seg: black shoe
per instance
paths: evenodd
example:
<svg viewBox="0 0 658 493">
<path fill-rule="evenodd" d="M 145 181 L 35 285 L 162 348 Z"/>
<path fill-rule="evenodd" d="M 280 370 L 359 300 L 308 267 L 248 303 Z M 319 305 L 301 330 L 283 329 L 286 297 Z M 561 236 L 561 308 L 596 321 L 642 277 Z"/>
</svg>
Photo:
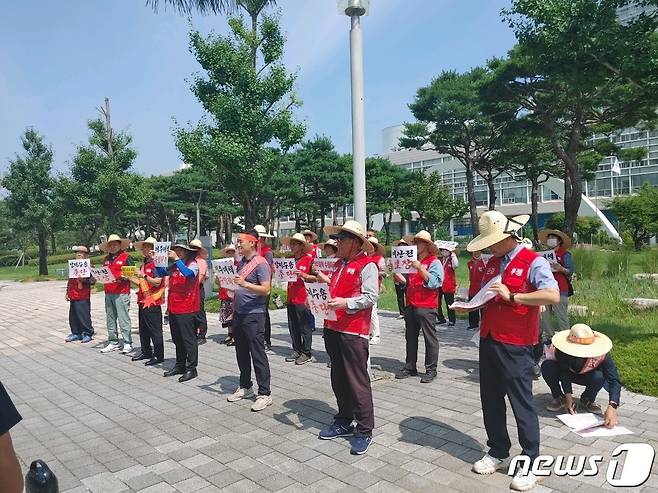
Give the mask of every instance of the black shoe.
<svg viewBox="0 0 658 493">
<path fill-rule="evenodd" d="M 151 358 L 145 364 L 145 366 L 150 366 L 158 364 L 163 362 L 163 359 Z"/>
<path fill-rule="evenodd" d="M 451 322 L 453 321 L 449 322 L 448 321 L 448 326 L 452 327 L 455 326 L 455 322 Z"/>
<path fill-rule="evenodd" d="M 144 353 L 140 353 L 140 354 L 133 355 L 131 359 L 133 361 L 138 361 L 146 359 L 150 359 L 152 357 L 142 354 Z"/>
<path fill-rule="evenodd" d="M 445 319 L 443 320 L 439 320 L 437 323 L 437 325 L 444 325 L 448 322 Z"/>
<path fill-rule="evenodd" d="M 178 380 L 179 382 L 183 382 L 196 378 L 198 375 L 196 368 L 192 370 L 187 370 Z"/>
<path fill-rule="evenodd" d="M 181 375 L 185 373 L 185 370 L 182 368 L 176 366 L 169 370 L 164 372 L 164 377 L 168 377 L 176 375 Z"/>
<path fill-rule="evenodd" d="M 394 376 L 397 379 L 405 379 L 412 376 L 417 376 L 418 372 L 415 370 L 410 370 L 406 368 L 404 368 Z"/>
<path fill-rule="evenodd" d="M 205 337 L 200 337 L 198 338 L 197 339 L 197 345 L 202 345 L 206 343 L 207 341 Z"/>
<path fill-rule="evenodd" d="M 421 378 L 420 382 L 423 383 L 429 383 L 433 381 L 436 377 L 438 372 L 434 371 L 427 371 Z"/>
</svg>

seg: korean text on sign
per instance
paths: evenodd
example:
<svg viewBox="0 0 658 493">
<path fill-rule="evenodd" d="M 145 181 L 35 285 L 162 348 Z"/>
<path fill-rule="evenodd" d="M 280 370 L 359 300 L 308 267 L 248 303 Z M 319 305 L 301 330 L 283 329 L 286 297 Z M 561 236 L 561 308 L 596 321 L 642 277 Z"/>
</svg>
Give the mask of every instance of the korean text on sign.
<svg viewBox="0 0 658 493">
<path fill-rule="evenodd" d="M 157 242 L 154 247 L 154 262 L 156 267 L 167 267 L 169 259 L 169 252 L 171 248 L 171 241 L 165 242 Z"/>
<path fill-rule="evenodd" d="M 91 274 L 96 280 L 98 282 L 102 284 L 106 284 L 111 283 L 115 281 L 115 277 L 114 276 L 108 267 L 102 267 L 98 268 L 90 268 Z"/>
<path fill-rule="evenodd" d="M 330 276 L 337 270 L 339 260 L 335 258 L 314 258 L 313 263 L 314 267 L 325 275 Z"/>
<path fill-rule="evenodd" d="M 282 282 L 294 282 L 297 280 L 297 276 L 294 271 L 296 270 L 295 264 L 295 260 L 291 258 L 275 258 L 273 259 L 275 271 L 275 281 Z"/>
<path fill-rule="evenodd" d="M 230 291 L 235 291 L 237 287 L 234 280 L 236 274 L 235 269 L 234 260 L 232 257 L 212 261 L 213 267 L 215 274 L 219 280 L 221 287 Z"/>
<path fill-rule="evenodd" d="M 548 261 L 551 265 L 551 269 L 555 272 L 555 265 L 558 262 L 555 250 L 547 250 L 549 251 L 545 251 L 537 252 L 537 253 L 547 259 Z"/>
<path fill-rule="evenodd" d="M 90 277 L 90 259 L 75 259 L 73 260 L 69 260 L 69 278 L 77 278 L 81 277 L 86 278 Z"/>
<path fill-rule="evenodd" d="M 391 250 L 391 263 L 393 272 L 402 274 L 409 273 L 414 273 L 418 270 L 412 266 L 413 262 L 417 259 L 417 247 L 413 245 L 411 246 L 403 246 L 393 247 Z"/>
<path fill-rule="evenodd" d="M 136 275 L 136 266 L 125 266 L 125 265 L 121 267 L 121 274 L 122 276 L 128 278 L 137 276 Z"/>
<path fill-rule="evenodd" d="M 311 312 L 316 318 L 326 320 L 333 321 L 337 320 L 335 311 L 330 309 L 328 306 L 330 300 L 329 293 L 329 288 L 327 283 L 306 283 L 305 286 L 307 294 L 307 301 Z"/>
</svg>

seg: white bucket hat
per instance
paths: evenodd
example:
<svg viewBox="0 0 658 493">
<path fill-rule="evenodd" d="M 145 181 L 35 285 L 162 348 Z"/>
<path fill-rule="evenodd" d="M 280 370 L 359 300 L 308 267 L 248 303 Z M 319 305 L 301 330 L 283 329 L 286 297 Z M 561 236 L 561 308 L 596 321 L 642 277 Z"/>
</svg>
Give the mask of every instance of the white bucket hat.
<svg viewBox="0 0 658 493">
<path fill-rule="evenodd" d="M 258 232 L 259 236 L 259 238 L 273 238 L 274 236 L 268 233 L 264 225 L 255 225 L 254 230 Z"/>
<path fill-rule="evenodd" d="M 488 211 L 483 213 L 479 220 L 479 225 L 480 235 L 473 239 L 467 246 L 467 250 L 470 252 L 487 248 L 513 235 L 527 223 L 530 217 L 529 215 L 521 215 L 509 218 L 497 211 Z"/>
<path fill-rule="evenodd" d="M 368 240 L 363 227 L 358 221 L 352 220 L 348 220 L 343 226 L 335 226 L 331 225 L 325 226 L 324 231 L 327 236 L 336 235 L 343 231 L 354 235 L 362 240 L 362 250 L 369 254 L 374 252 L 374 245 L 370 242 Z"/>
<path fill-rule="evenodd" d="M 570 330 L 564 330 L 555 334 L 552 339 L 553 346 L 563 353 L 573 356 L 582 358 L 597 357 L 608 353 L 612 348 L 612 342 L 609 337 L 600 332 L 594 331 L 586 324 L 579 323 L 572 326 Z"/>
<path fill-rule="evenodd" d="M 208 253 L 207 249 L 205 248 L 200 240 L 201 239 L 195 239 L 190 242 L 189 246 L 196 250 L 202 258 L 203 258 L 207 257 Z"/>
</svg>

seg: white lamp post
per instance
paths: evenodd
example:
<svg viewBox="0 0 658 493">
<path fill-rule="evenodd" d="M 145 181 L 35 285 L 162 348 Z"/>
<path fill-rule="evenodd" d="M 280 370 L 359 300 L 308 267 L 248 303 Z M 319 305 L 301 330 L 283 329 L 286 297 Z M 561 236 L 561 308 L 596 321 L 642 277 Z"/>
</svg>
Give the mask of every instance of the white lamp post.
<svg viewBox="0 0 658 493">
<path fill-rule="evenodd" d="M 351 87 L 352 109 L 352 139 L 353 173 L 354 218 L 365 227 L 367 227 L 366 212 L 365 148 L 364 113 L 363 46 L 362 33 L 360 23 L 360 17 L 368 14 L 369 0 L 337 0 L 339 12 L 351 18 L 350 42 L 351 58 Z"/>
</svg>

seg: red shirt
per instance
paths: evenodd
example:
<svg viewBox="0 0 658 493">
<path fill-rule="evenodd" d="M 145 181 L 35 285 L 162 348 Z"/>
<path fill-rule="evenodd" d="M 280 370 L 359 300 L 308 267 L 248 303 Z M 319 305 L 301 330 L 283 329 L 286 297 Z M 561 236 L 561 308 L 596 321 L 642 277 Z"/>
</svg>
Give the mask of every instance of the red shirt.
<svg viewBox="0 0 658 493">
<path fill-rule="evenodd" d="M 297 305 L 303 305 L 306 303 L 307 295 L 305 285 L 301 277 L 298 277 L 297 281 L 288 283 L 287 294 L 289 303 Z M 296 269 L 305 274 L 309 274 L 313 258 L 312 254 L 310 252 L 303 255 L 300 259 L 296 259 Z"/>
</svg>

